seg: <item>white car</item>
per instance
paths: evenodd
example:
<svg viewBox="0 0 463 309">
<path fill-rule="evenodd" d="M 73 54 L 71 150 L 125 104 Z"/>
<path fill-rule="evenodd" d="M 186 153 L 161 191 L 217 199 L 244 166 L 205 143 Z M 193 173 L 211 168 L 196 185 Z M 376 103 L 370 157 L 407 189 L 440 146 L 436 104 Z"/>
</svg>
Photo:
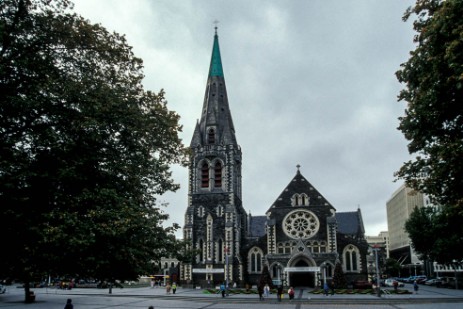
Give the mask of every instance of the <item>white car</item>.
<svg viewBox="0 0 463 309">
<path fill-rule="evenodd" d="M 439 285 L 443 282 L 442 281 L 441 279 L 429 279 L 425 281 L 424 284 L 427 285 L 433 286 L 435 285 Z"/>
<path fill-rule="evenodd" d="M 393 287 L 394 285 L 394 281 L 398 283 L 397 287 L 404 287 L 404 283 L 403 283 L 391 278 L 384 280 L 384 285 L 388 287 Z"/>
</svg>

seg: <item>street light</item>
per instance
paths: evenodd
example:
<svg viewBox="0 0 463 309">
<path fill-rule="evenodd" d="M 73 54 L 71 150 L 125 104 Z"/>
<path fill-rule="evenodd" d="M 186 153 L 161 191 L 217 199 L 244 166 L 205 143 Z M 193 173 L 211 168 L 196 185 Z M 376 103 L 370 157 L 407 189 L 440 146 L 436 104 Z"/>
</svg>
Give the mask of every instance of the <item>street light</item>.
<svg viewBox="0 0 463 309">
<path fill-rule="evenodd" d="M 326 276 L 327 278 L 326 274 L 327 276 L 326 271 L 326 262 L 323 262 L 320 266 L 322 269 L 323 267 L 323 286 L 327 285 L 326 284 Z"/>
<path fill-rule="evenodd" d="M 229 248 L 227 247 L 226 246 L 224 250 L 226 255 L 225 257 L 226 259 L 226 275 L 225 273 L 226 287 L 227 291 L 228 291 L 229 281 L 229 252 Z"/>
<path fill-rule="evenodd" d="M 377 295 L 379 297 L 381 297 L 380 286 L 379 269 L 378 263 L 379 265 L 378 258 L 378 252 L 380 249 L 379 245 L 376 245 L 376 244 L 372 246 L 372 249 L 375 253 L 376 272 L 376 277 Z"/>
</svg>

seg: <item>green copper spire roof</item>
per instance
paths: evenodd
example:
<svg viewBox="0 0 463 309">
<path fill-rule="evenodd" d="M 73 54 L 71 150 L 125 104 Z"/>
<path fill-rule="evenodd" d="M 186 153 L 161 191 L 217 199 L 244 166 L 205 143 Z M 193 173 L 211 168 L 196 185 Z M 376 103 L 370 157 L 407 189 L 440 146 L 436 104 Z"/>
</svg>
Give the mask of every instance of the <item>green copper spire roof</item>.
<svg viewBox="0 0 463 309">
<path fill-rule="evenodd" d="M 217 32 L 217 26 L 215 29 L 214 43 L 213 46 L 211 61 L 210 65 L 209 76 L 215 76 L 224 77 L 221 59 Z"/>
</svg>

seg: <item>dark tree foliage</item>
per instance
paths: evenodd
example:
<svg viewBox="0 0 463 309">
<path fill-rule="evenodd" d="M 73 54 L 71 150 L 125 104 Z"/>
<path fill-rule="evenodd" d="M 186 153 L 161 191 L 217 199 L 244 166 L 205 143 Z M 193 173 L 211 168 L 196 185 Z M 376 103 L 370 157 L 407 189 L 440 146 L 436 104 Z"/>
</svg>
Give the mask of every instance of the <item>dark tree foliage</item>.
<svg viewBox="0 0 463 309">
<path fill-rule="evenodd" d="M 436 241 L 439 236 L 435 233 L 435 219 L 437 215 L 437 209 L 433 207 L 416 207 L 410 215 L 409 219 L 405 222 L 405 229 L 412 241 L 412 245 L 421 260 L 425 260 L 430 258 L 431 256 L 432 249 Z"/>
<path fill-rule="evenodd" d="M 442 208 L 428 207 L 417 208 L 416 207 L 405 224 L 405 229 L 411 238 L 413 247 L 422 260 L 431 260 L 443 264 L 451 265 L 463 260 L 463 252 L 461 249 L 463 245 L 463 225 L 460 216 L 456 214 L 455 208 L 446 207 Z"/>
<path fill-rule="evenodd" d="M 273 282 L 267 265 L 264 265 L 263 268 L 258 284 L 258 288 L 262 288 L 267 284 L 269 285 L 270 289 L 274 288 Z"/>
<path fill-rule="evenodd" d="M 165 228 L 161 225 L 168 217 L 157 204 L 154 196 L 179 187 L 171 178 L 169 165 L 182 161 L 183 147 L 178 136 L 180 130 L 178 114 L 168 111 L 163 91 L 157 94 L 142 89 L 142 61 L 134 56 L 123 35 L 106 31 L 101 25 L 93 25 L 73 12 L 68 0 L 3 0 L 0 4 L 0 224 L 3 233 L 0 275 L 28 281 L 46 274 L 57 275 L 87 276 L 105 279 L 135 279 L 154 261 L 165 255 L 176 238 L 172 235 L 179 225 Z"/>
<path fill-rule="evenodd" d="M 395 259 L 391 258 L 387 258 L 389 259 L 386 259 L 385 268 L 385 273 L 387 276 L 388 277 L 399 277 L 400 275 L 400 266 L 399 262 Z"/>
<path fill-rule="evenodd" d="M 408 148 L 410 154 L 416 154 L 415 159 L 405 163 L 397 173 L 397 177 L 405 180 L 408 186 L 426 194 L 437 204 L 458 208 L 456 212 L 463 216 L 463 63 L 463 0 L 417 0 L 415 6 L 408 9 L 404 16 L 404 20 L 408 20 L 413 13 L 418 16 L 414 23 L 414 28 L 418 33 L 415 37 L 416 49 L 412 51 L 410 59 L 401 65 L 401 69 L 396 73 L 398 80 L 407 86 L 400 92 L 399 99 L 407 103 L 406 115 L 400 118 L 399 129 L 410 142 Z"/>
<path fill-rule="evenodd" d="M 333 284 L 335 288 L 347 288 L 347 281 L 344 273 L 342 267 L 341 263 L 337 262 L 335 266 L 334 272 L 332 280 L 332 284 Z"/>
</svg>

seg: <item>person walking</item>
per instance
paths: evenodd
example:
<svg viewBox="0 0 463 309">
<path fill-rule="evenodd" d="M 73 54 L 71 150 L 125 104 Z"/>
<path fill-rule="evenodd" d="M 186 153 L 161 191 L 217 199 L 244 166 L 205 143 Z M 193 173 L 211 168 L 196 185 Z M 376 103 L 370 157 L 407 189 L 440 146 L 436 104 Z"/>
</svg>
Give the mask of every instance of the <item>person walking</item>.
<svg viewBox="0 0 463 309">
<path fill-rule="evenodd" d="M 290 287 L 288 291 L 289 299 L 291 302 L 294 298 L 295 292 L 293 288 L 294 287 Z"/>
<path fill-rule="evenodd" d="M 264 290 L 264 288 L 260 285 L 258 285 L 258 289 L 259 299 L 260 301 L 264 300 L 263 296 Z"/>
<path fill-rule="evenodd" d="M 283 286 L 281 285 L 279 285 L 277 289 L 277 298 L 280 303 L 282 300 L 283 290 Z"/>
<path fill-rule="evenodd" d="M 222 296 L 223 299 L 225 296 L 225 292 L 226 292 L 224 283 L 223 282 L 220 286 L 220 289 Z"/>
<path fill-rule="evenodd" d="M 174 295 L 176 292 L 177 286 L 175 282 L 174 282 L 172 286 L 172 291 Z"/>
<path fill-rule="evenodd" d="M 327 282 L 325 282 L 324 285 L 323 290 L 324 288 L 324 295 L 327 296 L 328 296 L 329 290 L 329 286 Z"/>
<path fill-rule="evenodd" d="M 418 294 L 418 291 L 419 287 L 416 280 L 415 280 L 413 284 L 413 286 L 415 294 Z"/>
<path fill-rule="evenodd" d="M 329 284 L 331 292 L 331 296 L 333 296 L 335 293 L 335 284 L 333 280 L 331 281 L 330 282 L 330 286 Z"/>
<path fill-rule="evenodd" d="M 398 288 L 398 282 L 399 281 L 395 280 L 393 282 L 394 291 L 397 292 Z"/>
<path fill-rule="evenodd" d="M 67 299 L 66 305 L 65 305 L 64 309 L 73 309 L 72 299 Z"/>
<path fill-rule="evenodd" d="M 269 297 L 270 289 L 269 285 L 267 283 L 264 287 L 264 297 L 267 298 Z"/>
</svg>

